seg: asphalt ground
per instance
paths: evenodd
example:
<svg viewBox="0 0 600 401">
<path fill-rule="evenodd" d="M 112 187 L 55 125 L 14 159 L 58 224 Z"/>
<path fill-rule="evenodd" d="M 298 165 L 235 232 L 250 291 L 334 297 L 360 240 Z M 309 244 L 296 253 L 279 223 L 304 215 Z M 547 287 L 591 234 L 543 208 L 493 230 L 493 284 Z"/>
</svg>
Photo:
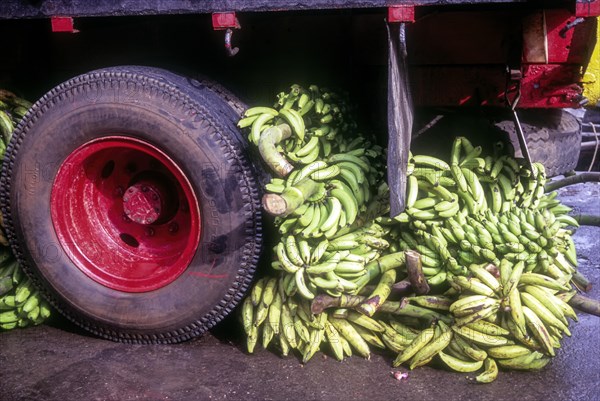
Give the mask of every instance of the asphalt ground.
<svg viewBox="0 0 600 401">
<path fill-rule="evenodd" d="M 487 385 L 476 384 L 466 379 L 466 375 L 428 367 L 409 371 L 406 379 L 397 381 L 390 372 L 407 369 L 391 369 L 391 362 L 394 356 L 389 354 L 374 354 L 369 361 L 356 356 L 340 362 L 319 352 L 304 366 L 293 356 L 283 358 L 273 352 L 260 349 L 253 355 L 246 354 L 240 326 L 232 315 L 206 336 L 182 344 L 158 346 L 120 344 L 92 337 L 58 316 L 42 326 L 0 333 L 0 401 L 24 400 L 69 401 L 116 400 L 366 400 L 505 400 L 510 401 L 565 400 L 600 401 L 600 317 L 580 313 L 579 321 L 570 325 L 573 336 L 566 339 L 552 362 L 541 372 L 501 372 L 496 381 Z M 591 282 L 594 288 L 586 295 L 600 300 L 600 227 L 581 227 L 574 236 L 578 251 L 579 269 Z M 577 213 L 600 215 L 600 184 L 588 183 L 560 189 L 560 198 Z"/>
</svg>

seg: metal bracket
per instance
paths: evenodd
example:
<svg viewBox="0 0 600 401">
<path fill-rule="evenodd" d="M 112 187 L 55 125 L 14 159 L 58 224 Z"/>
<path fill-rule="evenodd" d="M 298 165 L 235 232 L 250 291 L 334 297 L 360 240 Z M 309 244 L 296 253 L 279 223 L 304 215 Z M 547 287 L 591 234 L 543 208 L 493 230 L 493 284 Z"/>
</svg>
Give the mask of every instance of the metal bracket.
<svg viewBox="0 0 600 401">
<path fill-rule="evenodd" d="M 388 16 L 387 20 L 389 23 L 408 22 L 415 22 L 415 6 L 410 4 L 405 4 L 401 5 L 393 5 L 388 8 Z"/>
<path fill-rule="evenodd" d="M 574 28 L 577 25 L 585 21 L 585 19 L 581 17 L 577 18 L 571 22 L 567 23 L 559 32 L 559 36 L 562 38 L 566 38 L 566 34 L 569 30 Z"/>
<path fill-rule="evenodd" d="M 504 95 L 506 103 L 511 109 L 515 126 L 516 132 L 520 147 L 526 165 L 530 170 L 532 163 L 525 136 L 516 109 L 517 106 L 521 97 L 521 82 L 522 74 L 520 70 L 510 69 L 507 65 L 507 81 Z M 512 101 L 509 98 L 510 83 L 516 83 L 516 91 L 515 96 Z"/>
<path fill-rule="evenodd" d="M 229 12 L 225 13 L 213 13 L 212 18 L 213 30 L 225 30 L 224 45 L 227 55 L 231 57 L 235 56 L 239 51 L 239 47 L 232 47 L 231 41 L 233 33 L 233 29 L 240 29 L 241 27 L 237 18 L 235 12 Z"/>
<path fill-rule="evenodd" d="M 239 47 L 232 47 L 231 43 L 231 39 L 233 34 L 233 30 L 229 28 L 228 28 L 225 33 L 225 48 L 228 56 L 231 57 L 235 56 L 239 51 Z"/>
<path fill-rule="evenodd" d="M 74 28 L 74 21 L 72 17 L 64 16 L 51 16 L 51 28 L 52 32 L 78 33 L 80 31 Z"/>
</svg>

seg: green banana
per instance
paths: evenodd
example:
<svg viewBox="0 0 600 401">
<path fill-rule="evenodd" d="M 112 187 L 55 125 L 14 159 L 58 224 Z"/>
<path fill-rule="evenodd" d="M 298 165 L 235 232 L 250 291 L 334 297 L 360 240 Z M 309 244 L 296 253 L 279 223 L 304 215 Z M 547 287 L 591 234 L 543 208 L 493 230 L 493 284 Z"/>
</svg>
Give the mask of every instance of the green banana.
<svg viewBox="0 0 600 401">
<path fill-rule="evenodd" d="M 526 306 L 522 307 L 526 322 L 527 326 L 531 331 L 533 335 L 543 347 L 546 352 L 551 356 L 555 356 L 555 352 L 550 338 L 550 335 L 542 321 L 535 312 Z"/>
<path fill-rule="evenodd" d="M 273 116 L 277 116 L 279 113 L 278 111 L 274 109 L 269 107 L 257 106 L 258 107 L 253 107 L 248 109 L 243 113 L 244 117 L 249 117 L 256 116 L 264 114 L 269 114 Z"/>
<path fill-rule="evenodd" d="M 495 360 L 491 358 L 487 358 L 484 362 L 484 371 L 475 377 L 475 381 L 479 383 L 489 383 L 494 381 L 497 377 L 499 371 L 498 370 L 497 364 Z"/>
<path fill-rule="evenodd" d="M 516 345 L 507 345 L 487 348 L 488 355 L 494 358 L 499 359 L 509 359 L 518 357 L 526 355 L 529 355 L 532 351 L 528 348 L 524 346 L 515 344 Z"/>
<path fill-rule="evenodd" d="M 315 295 L 308 287 L 306 283 L 304 274 L 306 269 L 302 268 L 295 272 L 295 278 L 296 286 L 300 295 L 305 298 L 309 300 L 314 299 Z"/>
<path fill-rule="evenodd" d="M 434 168 L 442 170 L 449 170 L 450 166 L 446 162 L 442 160 L 432 156 L 420 155 L 413 155 L 410 162 L 416 165 L 420 165 Z"/>
<path fill-rule="evenodd" d="M 484 362 L 482 361 L 466 361 L 440 351 L 438 355 L 443 362 L 451 369 L 457 372 L 473 372 L 479 370 L 483 366 Z"/>
<path fill-rule="evenodd" d="M 454 332 L 462 337 L 466 340 L 474 343 L 480 345 L 487 347 L 511 344 L 513 342 L 506 337 L 500 336 L 496 336 L 488 334 L 483 333 L 465 326 L 454 326 L 454 325 L 450 327 Z"/>
<path fill-rule="evenodd" d="M 448 346 L 453 336 L 453 331 L 441 321 L 438 321 L 436 328 L 436 333 L 431 341 L 423 347 L 411 358 L 409 367 L 412 371 L 415 367 L 421 366 L 429 362 L 434 356 L 439 354 L 442 350 Z"/>
<path fill-rule="evenodd" d="M 488 353 L 477 346 L 473 343 L 464 339 L 459 335 L 453 337 L 452 342 L 456 344 L 460 350 L 460 352 L 475 361 L 484 361 L 488 357 Z"/>
<path fill-rule="evenodd" d="M 339 319 L 331 317 L 328 320 L 333 326 L 348 342 L 354 349 L 357 353 L 367 359 L 371 358 L 370 357 L 370 352 L 368 344 L 364 340 L 353 326 L 347 321 L 343 319 Z"/>
<path fill-rule="evenodd" d="M 497 364 L 506 369 L 521 370 L 531 371 L 534 370 L 539 370 L 546 366 L 551 359 L 551 358 L 544 356 L 541 352 L 534 351 L 528 355 L 524 355 L 519 357 L 507 359 L 497 359 Z"/>
<path fill-rule="evenodd" d="M 392 364 L 393 367 L 397 367 L 401 365 L 409 360 L 422 349 L 431 342 L 434 336 L 434 329 L 432 326 L 421 331 L 413 340 L 394 360 Z"/>
<path fill-rule="evenodd" d="M 331 323 L 332 322 L 327 321 L 326 324 L 325 334 L 328 342 L 335 356 L 338 361 L 342 361 L 344 358 L 344 348 L 342 345 L 339 332 L 337 330 Z"/>
</svg>

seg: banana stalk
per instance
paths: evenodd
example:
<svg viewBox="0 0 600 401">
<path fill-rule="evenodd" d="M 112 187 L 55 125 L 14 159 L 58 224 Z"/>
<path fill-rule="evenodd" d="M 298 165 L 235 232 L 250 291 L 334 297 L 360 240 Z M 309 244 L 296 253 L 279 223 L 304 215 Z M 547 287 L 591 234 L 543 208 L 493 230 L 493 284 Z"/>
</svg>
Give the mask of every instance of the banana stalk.
<svg viewBox="0 0 600 401">
<path fill-rule="evenodd" d="M 371 294 L 357 309 L 360 312 L 367 316 L 371 317 L 381 306 L 387 299 L 391 292 L 392 287 L 396 279 L 396 270 L 392 269 L 383 273 L 377 286 Z"/>
<path fill-rule="evenodd" d="M 264 195 L 262 199 L 263 208 L 269 213 L 275 216 L 280 216 L 284 217 L 292 213 L 304 203 L 306 199 L 318 191 L 323 184 L 306 177 L 299 182 L 292 186 L 287 187 L 281 194 L 269 193 Z"/>
<path fill-rule="evenodd" d="M 431 290 L 423 272 L 421 255 L 418 252 L 411 250 L 405 252 L 406 266 L 408 274 L 408 278 L 412 286 L 417 294 L 426 294 Z"/>
<path fill-rule="evenodd" d="M 281 153 L 277 150 L 277 144 L 282 141 L 290 137 L 292 133 L 291 127 L 287 124 L 282 124 L 267 129 L 261 134 L 258 143 L 258 149 L 263 159 L 268 166 L 281 177 L 286 177 L 294 168 Z"/>
<path fill-rule="evenodd" d="M 581 311 L 598 316 L 600 316 L 600 302 L 596 300 L 586 297 L 580 294 L 575 294 L 569 302 L 569 305 Z"/>
<path fill-rule="evenodd" d="M 587 182 L 596 182 L 600 181 L 600 173 L 596 172 L 587 172 L 575 175 L 559 180 L 547 183 L 544 188 L 546 192 L 550 192 L 563 187 L 580 183 Z"/>
</svg>

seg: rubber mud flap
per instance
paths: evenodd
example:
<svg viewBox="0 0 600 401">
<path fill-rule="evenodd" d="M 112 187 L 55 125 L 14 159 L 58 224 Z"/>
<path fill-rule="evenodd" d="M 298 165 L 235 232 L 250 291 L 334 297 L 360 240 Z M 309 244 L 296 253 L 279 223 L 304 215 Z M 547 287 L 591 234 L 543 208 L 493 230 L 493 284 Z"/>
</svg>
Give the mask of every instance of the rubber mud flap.
<svg viewBox="0 0 600 401">
<path fill-rule="evenodd" d="M 408 156 L 411 144 L 411 136 L 413 121 L 412 99 L 410 92 L 406 56 L 404 24 L 390 24 L 386 24 L 388 37 L 388 107 L 387 111 L 388 117 L 388 183 L 390 190 L 390 216 L 394 217 L 405 210 L 405 198 L 407 178 L 406 174 L 408 161 Z"/>
</svg>

